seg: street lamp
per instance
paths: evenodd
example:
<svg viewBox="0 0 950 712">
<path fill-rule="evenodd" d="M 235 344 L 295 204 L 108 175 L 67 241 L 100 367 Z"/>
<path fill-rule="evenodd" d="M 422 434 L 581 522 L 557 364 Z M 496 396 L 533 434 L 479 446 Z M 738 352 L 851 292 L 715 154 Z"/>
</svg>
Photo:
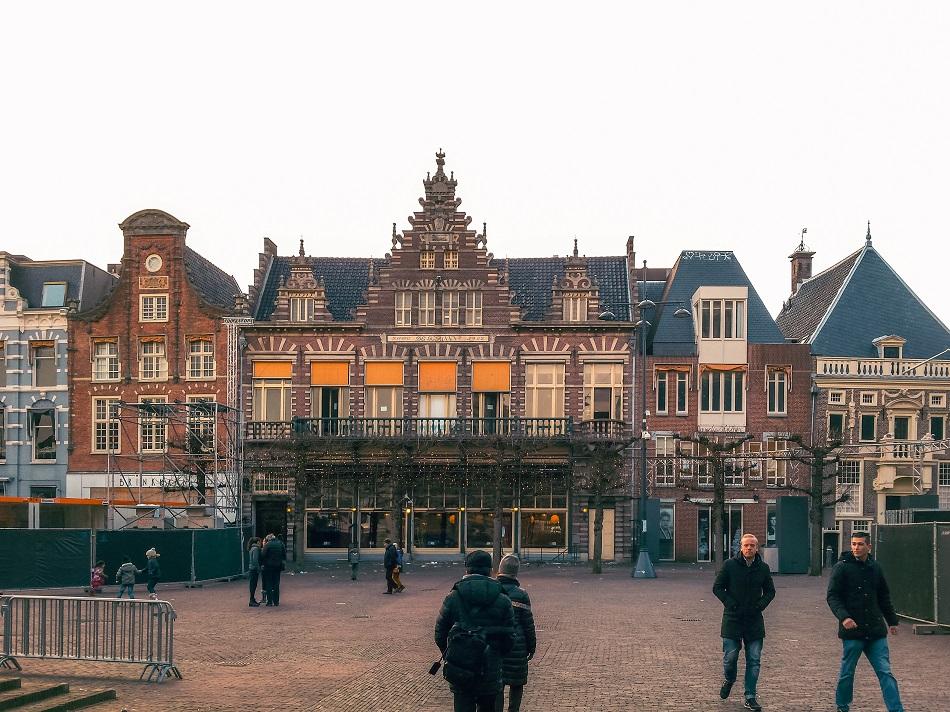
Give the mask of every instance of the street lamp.
<svg viewBox="0 0 950 712">
<path fill-rule="evenodd" d="M 652 326 L 651 322 L 641 318 L 634 325 L 640 337 L 641 383 L 640 413 L 641 419 L 640 446 L 640 492 L 639 513 L 640 525 L 638 535 L 639 553 L 630 575 L 634 578 L 655 578 L 656 574 L 646 545 L 647 525 L 647 442 L 649 435 L 647 430 L 646 385 L 646 332 Z M 674 304 L 679 305 L 673 315 L 676 318 L 687 318 L 691 316 L 690 311 L 682 307 L 682 302 L 677 300 L 665 301 L 655 301 L 646 299 L 635 304 L 641 313 L 646 309 L 654 309 L 660 305 Z M 616 315 L 606 310 L 600 314 L 600 319 L 613 319 Z M 611 306 L 630 306 L 630 303 L 616 303 Z M 644 277 L 646 274 L 646 261 L 644 261 Z"/>
</svg>

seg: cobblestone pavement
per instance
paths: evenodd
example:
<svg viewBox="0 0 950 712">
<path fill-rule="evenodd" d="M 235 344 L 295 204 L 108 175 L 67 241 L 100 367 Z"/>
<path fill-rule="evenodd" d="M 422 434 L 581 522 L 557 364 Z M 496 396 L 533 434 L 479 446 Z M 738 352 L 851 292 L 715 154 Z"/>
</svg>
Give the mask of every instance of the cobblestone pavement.
<svg viewBox="0 0 950 712">
<path fill-rule="evenodd" d="M 159 590 L 177 609 L 176 661 L 185 678 L 156 685 L 138 682 L 139 667 L 23 660 L 25 681 L 67 681 L 78 687 L 115 686 L 120 696 L 116 706 L 95 709 L 136 712 L 148 710 L 234 710 L 428 712 L 452 710 L 447 683 L 426 673 L 438 654 L 431 637 L 434 620 L 443 596 L 462 572 L 458 564 L 415 565 L 402 575 L 409 589 L 402 595 L 385 596 L 382 569 L 364 564 L 357 583 L 340 567 L 283 576 L 280 608 L 247 608 L 245 582 L 210 585 L 197 590 L 165 585 Z M 661 568 L 657 581 L 632 580 L 627 570 L 612 567 L 600 577 L 581 566 L 525 567 L 520 580 L 531 595 L 538 628 L 539 650 L 531 665 L 523 709 L 604 712 L 638 710 L 740 710 L 742 674 L 730 700 L 719 701 L 721 641 L 718 636 L 721 608 L 711 592 L 712 571 L 691 566 Z M 826 578 L 776 577 L 777 598 L 766 614 L 767 630 L 759 692 L 764 709 L 794 712 L 834 710 L 833 691 L 840 651 L 834 620 L 824 602 Z M 891 642 L 892 662 L 908 712 L 947 712 L 950 708 L 950 636 L 914 636 L 909 624 Z M 884 710 L 877 681 L 864 659 L 857 670 L 855 710 Z"/>
</svg>

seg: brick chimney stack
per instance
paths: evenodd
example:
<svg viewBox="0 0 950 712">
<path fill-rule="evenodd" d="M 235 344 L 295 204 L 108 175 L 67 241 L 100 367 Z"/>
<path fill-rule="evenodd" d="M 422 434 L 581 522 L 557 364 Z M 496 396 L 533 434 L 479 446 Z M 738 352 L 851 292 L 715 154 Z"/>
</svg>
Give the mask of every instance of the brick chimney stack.
<svg viewBox="0 0 950 712">
<path fill-rule="evenodd" d="M 804 243 L 804 236 L 807 232 L 807 228 L 802 228 L 802 235 L 800 243 L 796 249 L 789 257 L 791 264 L 791 294 L 795 294 L 802 282 L 812 277 L 812 262 L 815 252 L 810 250 Z"/>
</svg>

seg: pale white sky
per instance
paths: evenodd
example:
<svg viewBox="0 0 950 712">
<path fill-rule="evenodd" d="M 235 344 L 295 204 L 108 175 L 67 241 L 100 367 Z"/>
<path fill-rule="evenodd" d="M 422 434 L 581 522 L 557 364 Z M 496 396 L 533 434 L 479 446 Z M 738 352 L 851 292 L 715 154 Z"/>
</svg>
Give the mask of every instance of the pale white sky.
<svg viewBox="0 0 950 712">
<path fill-rule="evenodd" d="M 950 98 L 950 9 L 947 3 L 842 2 L 800 3 L 296 3 L 126 2 L 6 3 L 0 14 L 0 66 L 4 66 L 0 118 L 0 199 L 4 203 L 1 248 L 40 259 L 83 257 L 101 266 L 119 259 L 122 246 L 117 223 L 139 208 L 162 208 L 190 224 L 189 244 L 248 285 L 265 234 L 275 240 L 282 254 L 294 253 L 301 233 L 311 255 L 382 256 L 390 247 L 391 222 L 405 229 L 437 149 L 443 147 L 473 225 L 488 221 L 489 248 L 497 257 L 567 254 L 576 235 L 585 254 L 622 254 L 627 234 L 636 234 L 638 254 L 654 266 L 669 265 L 681 249 L 734 249 L 774 315 L 789 291 L 789 256 L 804 226 L 819 271 L 862 245 L 868 218 L 876 247 L 945 323 L 950 323 L 947 271 Z"/>
</svg>

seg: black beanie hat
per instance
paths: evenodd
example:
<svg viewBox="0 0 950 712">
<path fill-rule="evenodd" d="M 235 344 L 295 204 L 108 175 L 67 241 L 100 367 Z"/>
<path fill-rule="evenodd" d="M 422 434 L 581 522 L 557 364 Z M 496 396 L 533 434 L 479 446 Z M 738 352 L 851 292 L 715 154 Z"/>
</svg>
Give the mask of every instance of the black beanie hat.
<svg viewBox="0 0 950 712">
<path fill-rule="evenodd" d="M 492 558 L 489 553 L 481 550 L 475 550 L 468 554 L 465 559 L 465 568 L 468 573 L 477 573 L 487 575 L 491 572 Z"/>
</svg>

